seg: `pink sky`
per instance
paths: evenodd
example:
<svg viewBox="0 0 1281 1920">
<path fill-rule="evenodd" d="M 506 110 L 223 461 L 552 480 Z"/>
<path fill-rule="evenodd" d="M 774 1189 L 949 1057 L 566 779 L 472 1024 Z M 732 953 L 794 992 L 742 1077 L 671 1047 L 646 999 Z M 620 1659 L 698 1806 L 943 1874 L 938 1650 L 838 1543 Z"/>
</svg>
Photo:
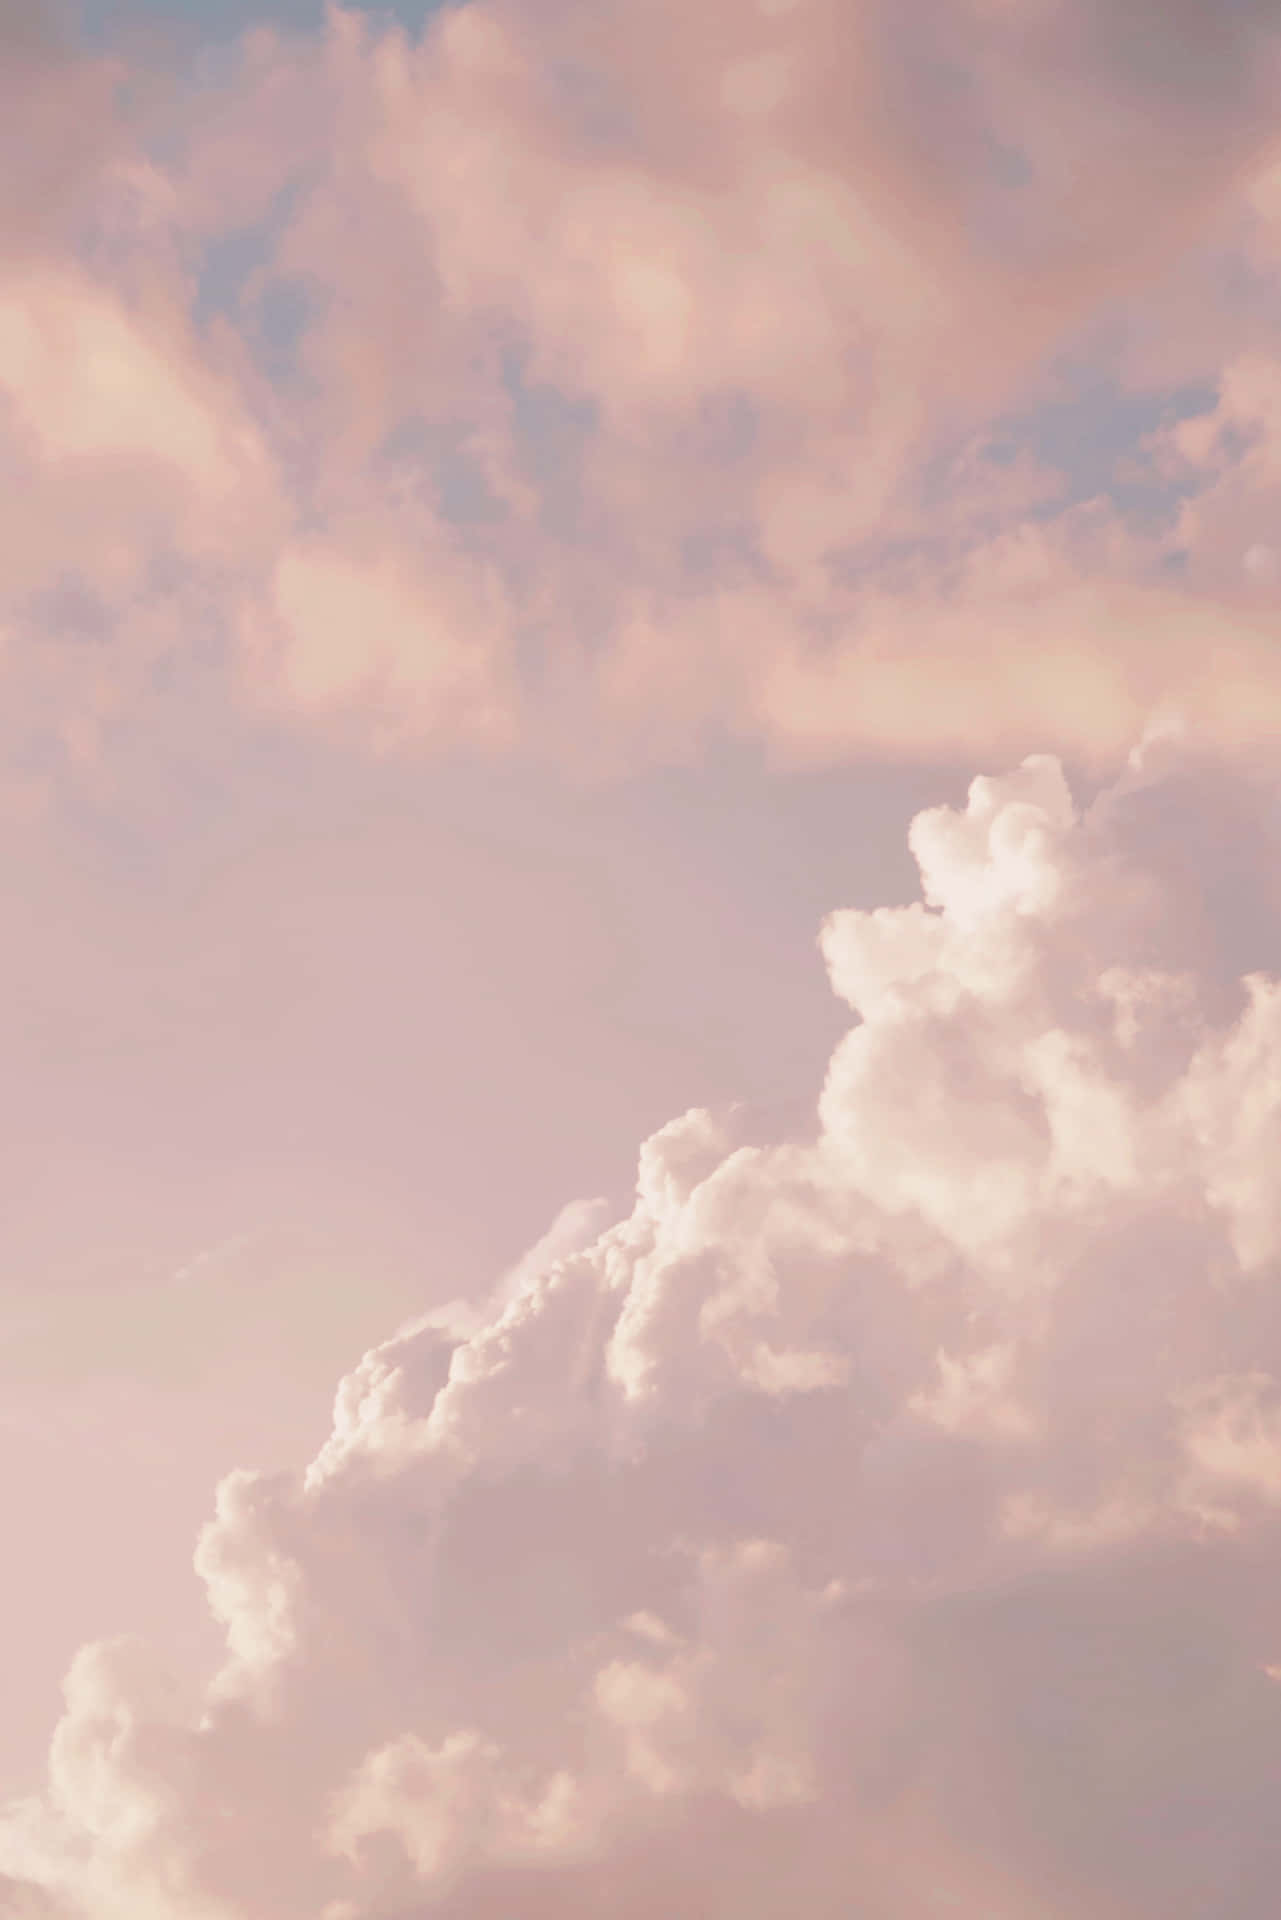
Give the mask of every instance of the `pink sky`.
<svg viewBox="0 0 1281 1920">
<path fill-rule="evenodd" d="M 646 0 L 466 0 L 411 26 L 344 8 L 204 38 L 195 16 L 94 32 L 0 3 L 0 841 L 11 909 L 0 969 L 6 1104 L 0 1323 L 0 1502 L 8 1537 L 0 1646 L 0 1920 L 693 1920 L 706 1914 L 928 1920 L 1273 1920 L 1281 1731 L 1281 1203 L 1281 796 L 1271 758 L 1281 714 L 1281 29 L 1265 0 Z"/>
</svg>

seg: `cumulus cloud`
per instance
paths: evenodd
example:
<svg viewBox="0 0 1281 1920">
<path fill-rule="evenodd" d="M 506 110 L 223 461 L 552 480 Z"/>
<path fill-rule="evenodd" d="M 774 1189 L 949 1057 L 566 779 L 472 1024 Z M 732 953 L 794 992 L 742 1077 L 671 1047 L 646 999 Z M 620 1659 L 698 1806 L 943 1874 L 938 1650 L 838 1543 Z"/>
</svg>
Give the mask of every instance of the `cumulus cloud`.
<svg viewBox="0 0 1281 1920">
<path fill-rule="evenodd" d="M 83 1649 L 70 1672 L 43 1798 L 7 1809 L 0 1827 L 4 1912 L 69 1920 L 354 1920 L 733 1911 L 764 1920 L 791 1904 L 829 1916 L 1186 1920 L 1271 1914 L 1279 1854 L 1271 1792 L 1281 1754 L 1275 1586 L 1281 1542 L 1281 1217 L 1272 1180 L 1281 1109 L 1276 793 L 1217 771 L 1169 736 L 1152 738 L 1112 786 L 1082 805 L 1054 760 L 1036 757 L 912 823 L 922 899 L 903 908 L 833 913 L 821 933 L 832 984 L 855 1018 L 832 1058 L 812 1132 L 762 1146 L 732 1116 L 686 1113 L 643 1145 L 632 1212 L 611 1223 L 597 1202 L 572 1206 L 488 1303 L 433 1311 L 366 1355 L 338 1389 L 332 1431 L 305 1475 L 233 1473 L 196 1554 L 227 1657 L 206 1692 L 188 1699 L 143 1646 L 113 1642 Z M 1222 890 L 1222 872 L 1244 856 L 1256 883 L 1248 916 Z"/>
</svg>

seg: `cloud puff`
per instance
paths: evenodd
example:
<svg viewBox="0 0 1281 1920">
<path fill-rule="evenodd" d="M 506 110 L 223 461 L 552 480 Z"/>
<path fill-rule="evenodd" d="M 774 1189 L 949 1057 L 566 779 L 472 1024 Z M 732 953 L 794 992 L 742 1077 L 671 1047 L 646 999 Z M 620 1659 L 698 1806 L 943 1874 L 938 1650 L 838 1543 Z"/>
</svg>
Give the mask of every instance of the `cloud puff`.
<svg viewBox="0 0 1281 1920">
<path fill-rule="evenodd" d="M 1053 759 L 1035 758 L 912 824 L 923 899 L 905 908 L 834 913 L 821 934 L 831 981 L 856 1018 L 831 1061 L 812 1136 L 751 1145 L 731 1117 L 687 1113 L 644 1144 L 632 1213 L 609 1225 L 594 1205 L 570 1210 L 490 1304 L 435 1311 L 367 1354 L 338 1390 L 332 1432 L 305 1475 L 232 1474 L 196 1554 L 227 1657 L 204 1694 L 187 1699 L 142 1646 L 86 1647 L 69 1675 L 44 1799 L 8 1809 L 0 1829 L 7 1912 L 98 1920 L 312 1920 L 733 1910 L 765 1920 L 790 1901 L 821 1915 L 929 1916 L 1265 1920 L 1279 1858 L 1270 1789 L 1281 1755 L 1274 1592 L 1281 1538 L 1281 1219 L 1272 1179 L 1281 1110 L 1281 982 L 1260 963 L 1277 952 L 1276 795 L 1203 766 L 1173 739 L 1153 738 L 1113 786 L 1082 808 Z M 1221 873 L 1245 857 L 1256 882 L 1249 916 L 1222 890 Z"/>
</svg>

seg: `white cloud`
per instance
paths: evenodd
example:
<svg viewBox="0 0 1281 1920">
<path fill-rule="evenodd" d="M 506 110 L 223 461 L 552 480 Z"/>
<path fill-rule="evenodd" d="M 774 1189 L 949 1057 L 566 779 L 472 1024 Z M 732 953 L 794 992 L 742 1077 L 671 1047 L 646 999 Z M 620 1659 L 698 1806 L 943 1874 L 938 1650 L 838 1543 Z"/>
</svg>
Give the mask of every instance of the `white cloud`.
<svg viewBox="0 0 1281 1920">
<path fill-rule="evenodd" d="M 1281 1539 L 1281 1325 L 1275 1151 L 1281 1094 L 1281 988 L 1234 960 L 1246 933 L 1203 909 L 1228 837 L 1257 861 L 1251 939 L 1281 930 L 1263 857 L 1267 796 L 1198 766 L 1164 740 L 1084 812 L 1055 764 L 1038 758 L 913 825 L 925 904 L 830 918 L 822 942 L 834 984 L 859 1016 L 833 1058 L 813 1139 L 742 1146 L 730 1120 L 689 1113 L 644 1144 L 633 1212 L 611 1225 L 599 1202 L 571 1206 L 486 1305 L 430 1314 L 364 1357 L 338 1391 L 333 1431 L 306 1476 L 232 1475 L 197 1560 L 227 1641 L 227 1666 L 202 1702 L 173 1698 L 137 1648 L 88 1648 L 73 1667 L 43 1805 L 11 1809 L 0 1826 L 5 1912 L 42 1914 L 40 1888 L 79 1920 L 296 1920 L 703 1911 L 772 1920 L 785 1901 L 820 1916 L 1051 1915 L 1057 1920 L 1268 1920 L 1279 1859 L 1267 1783 L 1281 1761 L 1272 1605 Z"/>
</svg>

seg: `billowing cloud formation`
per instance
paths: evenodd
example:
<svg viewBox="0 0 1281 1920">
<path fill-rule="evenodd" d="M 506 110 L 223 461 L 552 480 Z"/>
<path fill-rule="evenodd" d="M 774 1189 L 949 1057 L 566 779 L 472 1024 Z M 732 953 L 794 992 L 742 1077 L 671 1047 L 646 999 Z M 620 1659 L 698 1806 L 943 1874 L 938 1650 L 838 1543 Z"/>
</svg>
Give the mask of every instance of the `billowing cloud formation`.
<svg viewBox="0 0 1281 1920">
<path fill-rule="evenodd" d="M 993 0 L 716 0 L 601 9 L 585 0 L 475 0 L 433 11 L 418 38 L 335 7 L 312 35 L 252 32 L 217 62 L 148 90 L 123 62 L 0 49 L 3 98 L 22 102 L 19 177 L 41 186 L 7 205 L 0 304 L 0 453 L 16 515 L 0 573 L 10 666 L 90 736 L 106 705 L 158 676 L 215 661 L 255 702 L 375 741 L 506 743 L 523 733 L 556 753 L 670 754 L 719 729 L 798 754 L 1021 752 L 1029 739 L 1112 763 L 1155 711 L 1180 708 L 1216 743 L 1250 747 L 1275 731 L 1278 210 L 1278 24 L 1268 3 L 993 4 Z M 110 673 L 84 671 L 84 637 L 112 637 Z"/>
<path fill-rule="evenodd" d="M 204 1697 L 188 1699 L 136 1644 L 88 1646 L 70 1672 L 44 1800 L 10 1808 L 0 1829 L 5 1912 L 81 1920 L 498 1920 L 499 1915 L 867 1913 L 881 1920 L 1085 1920 L 1268 1920 L 1281 1861 L 1272 1798 L 1281 1758 L 1281 1646 L 1273 1601 L 1281 1542 L 1281 1211 L 1274 1175 L 1281 1106 L 1276 802 L 1157 738 L 1083 811 L 1049 757 L 972 785 L 965 808 L 923 813 L 910 831 L 924 898 L 907 908 L 833 914 L 821 938 L 833 985 L 857 1017 L 831 1061 L 813 1137 L 761 1146 L 696 1110 L 642 1147 L 633 1212 L 606 1226 L 596 1205 L 573 1208 L 488 1305 L 435 1312 L 367 1354 L 338 1390 L 332 1432 L 304 1476 L 231 1474 L 196 1555 L 228 1656 Z"/>
</svg>

